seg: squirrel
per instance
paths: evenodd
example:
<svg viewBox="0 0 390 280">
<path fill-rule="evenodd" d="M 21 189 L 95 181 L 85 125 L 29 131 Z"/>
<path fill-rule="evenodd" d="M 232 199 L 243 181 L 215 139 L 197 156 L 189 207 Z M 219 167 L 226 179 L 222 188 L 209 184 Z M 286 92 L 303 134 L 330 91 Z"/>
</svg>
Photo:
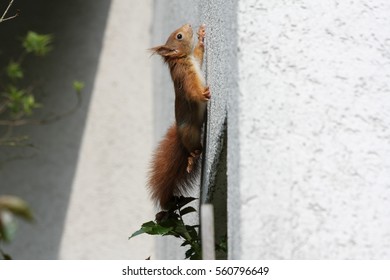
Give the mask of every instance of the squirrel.
<svg viewBox="0 0 390 280">
<path fill-rule="evenodd" d="M 153 53 L 161 56 L 169 68 L 175 91 L 175 122 L 168 130 L 165 136 L 156 148 L 151 165 L 148 183 L 152 199 L 163 209 L 168 209 L 175 200 L 175 196 L 181 195 L 191 188 L 198 173 L 199 157 L 202 151 L 201 136 L 201 131 L 205 116 L 207 102 L 211 97 L 210 90 L 201 71 L 204 53 L 205 25 L 201 25 L 197 33 L 199 41 L 195 44 L 192 28 L 190 24 L 185 24 L 171 34 L 165 44 L 150 49 Z"/>
</svg>

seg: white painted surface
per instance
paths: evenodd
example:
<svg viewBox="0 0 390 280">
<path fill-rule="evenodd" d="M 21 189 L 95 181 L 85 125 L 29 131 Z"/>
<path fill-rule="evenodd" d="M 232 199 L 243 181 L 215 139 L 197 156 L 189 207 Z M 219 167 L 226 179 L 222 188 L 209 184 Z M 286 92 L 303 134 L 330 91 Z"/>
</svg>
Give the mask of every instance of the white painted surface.
<svg viewBox="0 0 390 280">
<path fill-rule="evenodd" d="M 154 239 L 149 236 L 140 236 L 129 241 L 126 239 L 143 223 L 153 218 L 152 205 L 145 187 L 148 161 L 152 146 L 152 128 L 151 69 L 150 60 L 146 50 L 150 44 L 149 29 L 151 17 L 150 1 L 144 1 L 136 5 L 126 1 L 112 1 L 104 39 L 84 136 L 72 189 L 61 247 L 60 258 L 71 259 L 87 258 L 104 259 L 110 258 L 121 259 L 131 258 L 144 259 L 152 255 L 154 251 Z"/>
<path fill-rule="evenodd" d="M 237 122 L 230 135 L 238 135 L 237 145 L 229 148 L 229 166 L 230 209 L 239 213 L 231 218 L 229 255 L 234 259 L 388 259 L 390 255 L 390 100 L 390 28 L 390 3 L 384 0 L 366 1 L 321 1 L 303 0 L 292 3 L 253 1 L 239 1 L 238 20 L 238 73 L 239 91 L 230 119 Z"/>
<path fill-rule="evenodd" d="M 214 225 L 214 209 L 212 204 L 202 204 L 201 207 L 201 219 L 200 219 L 202 227 L 201 228 L 201 236 L 202 244 L 201 242 L 202 250 L 202 260 L 215 260 L 215 240 L 214 236 L 215 232 Z"/>
</svg>

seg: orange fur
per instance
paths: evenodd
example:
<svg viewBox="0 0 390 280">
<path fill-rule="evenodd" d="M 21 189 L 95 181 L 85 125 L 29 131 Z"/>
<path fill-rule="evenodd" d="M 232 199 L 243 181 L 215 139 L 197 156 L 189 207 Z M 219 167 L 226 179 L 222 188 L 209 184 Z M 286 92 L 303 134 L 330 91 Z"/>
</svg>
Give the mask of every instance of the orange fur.
<svg viewBox="0 0 390 280">
<path fill-rule="evenodd" d="M 203 57 L 204 47 L 203 43 L 205 31 L 204 25 L 201 26 L 198 33 L 198 42 L 196 46 L 193 45 L 193 32 L 190 25 L 184 25 L 170 35 L 165 45 L 158 46 L 151 49 L 154 53 L 161 55 L 169 67 L 175 91 L 175 115 L 176 123 L 170 127 L 165 137 L 160 143 L 156 149 L 152 163 L 148 184 L 151 191 L 152 199 L 156 202 L 164 209 L 169 208 L 169 204 L 173 201 L 174 196 L 183 195 L 193 184 L 198 172 L 199 158 L 202 150 L 201 139 L 201 132 L 205 114 L 206 104 L 210 96 L 208 88 L 205 84 L 203 76 L 200 71 Z"/>
<path fill-rule="evenodd" d="M 160 204 L 161 208 L 166 209 L 175 196 L 185 195 L 194 183 L 198 173 L 198 164 L 199 160 L 195 161 L 193 170 L 190 174 L 186 172 L 188 152 L 182 144 L 178 134 L 176 124 L 173 124 L 168 130 L 165 137 L 159 144 L 154 153 L 149 180 L 149 185 L 151 192 L 152 199 Z"/>
</svg>

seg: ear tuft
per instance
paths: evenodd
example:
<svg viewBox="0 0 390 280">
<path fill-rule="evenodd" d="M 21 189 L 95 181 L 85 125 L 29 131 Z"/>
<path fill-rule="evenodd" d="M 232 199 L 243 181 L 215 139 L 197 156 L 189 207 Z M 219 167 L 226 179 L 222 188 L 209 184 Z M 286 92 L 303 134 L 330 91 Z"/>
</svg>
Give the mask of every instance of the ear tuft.
<svg viewBox="0 0 390 280">
<path fill-rule="evenodd" d="M 179 50 L 173 49 L 165 45 L 161 45 L 163 46 L 158 46 L 150 49 L 150 50 L 152 53 L 152 55 L 156 54 L 156 53 L 164 57 L 168 57 L 177 55 Z"/>
</svg>

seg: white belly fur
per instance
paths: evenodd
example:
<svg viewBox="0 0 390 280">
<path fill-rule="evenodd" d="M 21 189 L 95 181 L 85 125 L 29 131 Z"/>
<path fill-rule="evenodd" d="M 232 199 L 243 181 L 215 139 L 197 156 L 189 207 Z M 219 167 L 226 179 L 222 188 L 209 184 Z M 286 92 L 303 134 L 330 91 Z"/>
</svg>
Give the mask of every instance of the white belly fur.
<svg viewBox="0 0 390 280">
<path fill-rule="evenodd" d="M 199 63 L 195 57 L 191 55 L 190 58 L 195 71 L 197 75 L 203 86 L 206 86 L 206 82 L 202 71 Z"/>
<path fill-rule="evenodd" d="M 193 66 L 198 78 L 204 87 L 206 87 L 206 83 L 202 70 L 201 71 L 200 65 L 196 58 L 193 56 L 191 56 L 191 59 Z M 199 120 L 203 120 L 205 113 L 206 108 L 207 106 L 207 102 L 203 102 L 199 104 L 199 114 L 198 116 Z"/>
</svg>

